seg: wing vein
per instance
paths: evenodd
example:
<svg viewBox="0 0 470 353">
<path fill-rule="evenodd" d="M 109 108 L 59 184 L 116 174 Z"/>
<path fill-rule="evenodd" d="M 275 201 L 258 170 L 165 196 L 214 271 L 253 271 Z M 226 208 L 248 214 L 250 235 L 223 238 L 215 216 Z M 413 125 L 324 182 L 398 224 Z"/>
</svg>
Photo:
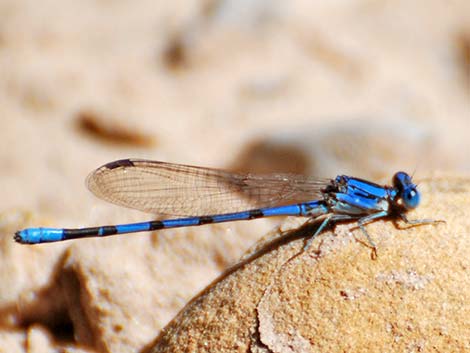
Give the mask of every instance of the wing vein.
<svg viewBox="0 0 470 353">
<path fill-rule="evenodd" d="M 87 186 L 97 197 L 112 203 L 150 213 L 180 216 L 196 216 L 235 212 L 257 208 L 268 207 L 297 203 L 322 198 L 322 189 L 331 181 L 323 179 L 315 179 L 292 174 L 277 174 L 265 175 L 234 173 L 215 169 L 144 160 L 133 159 L 113 162 L 107 164 L 97 169 L 87 177 Z"/>
</svg>

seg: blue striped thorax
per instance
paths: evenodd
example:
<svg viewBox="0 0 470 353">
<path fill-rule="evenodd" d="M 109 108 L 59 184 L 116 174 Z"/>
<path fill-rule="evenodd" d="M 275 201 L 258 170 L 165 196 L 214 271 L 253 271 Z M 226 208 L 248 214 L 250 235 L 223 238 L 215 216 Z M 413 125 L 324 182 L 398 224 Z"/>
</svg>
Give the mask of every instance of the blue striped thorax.
<svg viewBox="0 0 470 353">
<path fill-rule="evenodd" d="M 325 189 L 326 196 L 325 200 L 334 212 L 345 213 L 351 215 L 361 215 L 372 214 L 381 211 L 388 211 L 390 208 L 390 203 L 396 195 L 394 188 L 383 186 L 358 178 L 350 177 L 345 175 L 341 175 L 336 177 L 334 181 Z"/>
</svg>

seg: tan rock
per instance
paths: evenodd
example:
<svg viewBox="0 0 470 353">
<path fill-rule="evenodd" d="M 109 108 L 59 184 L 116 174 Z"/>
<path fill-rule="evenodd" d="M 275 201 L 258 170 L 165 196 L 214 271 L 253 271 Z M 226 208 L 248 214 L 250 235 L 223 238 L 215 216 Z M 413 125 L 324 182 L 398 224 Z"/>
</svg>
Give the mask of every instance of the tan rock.
<svg viewBox="0 0 470 353">
<path fill-rule="evenodd" d="M 161 333 L 149 352 L 243 352 L 256 349 L 272 352 L 365 352 L 418 351 L 463 352 L 470 349 L 470 282 L 469 278 L 470 222 L 467 204 L 470 197 L 470 179 L 455 177 L 429 179 L 419 184 L 425 198 L 423 205 L 409 217 L 445 219 L 447 223 L 400 229 L 390 222 L 378 221 L 366 227 L 378 244 L 378 258 L 371 260 L 371 253 L 359 231 L 348 232 L 349 225 L 339 225 L 334 232 L 325 233 L 318 237 L 307 252 L 302 252 L 303 240 L 289 242 L 246 262 L 214 283 L 199 296 L 191 301 Z"/>
</svg>

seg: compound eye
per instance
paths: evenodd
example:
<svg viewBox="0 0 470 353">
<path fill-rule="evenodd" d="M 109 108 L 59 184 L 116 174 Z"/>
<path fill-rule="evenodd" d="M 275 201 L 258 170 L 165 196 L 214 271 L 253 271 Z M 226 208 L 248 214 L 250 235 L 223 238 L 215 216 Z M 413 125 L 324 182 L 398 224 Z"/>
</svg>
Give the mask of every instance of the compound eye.
<svg viewBox="0 0 470 353">
<path fill-rule="evenodd" d="M 403 190 L 408 185 L 412 184 L 411 179 L 411 178 L 407 173 L 403 172 L 398 172 L 394 175 L 393 179 L 393 183 L 394 187 L 398 188 L 399 190 Z"/>
<path fill-rule="evenodd" d="M 402 195 L 403 205 L 404 205 L 406 209 L 411 209 L 415 208 L 419 205 L 420 199 L 420 195 L 416 188 L 409 188 L 404 191 Z"/>
</svg>

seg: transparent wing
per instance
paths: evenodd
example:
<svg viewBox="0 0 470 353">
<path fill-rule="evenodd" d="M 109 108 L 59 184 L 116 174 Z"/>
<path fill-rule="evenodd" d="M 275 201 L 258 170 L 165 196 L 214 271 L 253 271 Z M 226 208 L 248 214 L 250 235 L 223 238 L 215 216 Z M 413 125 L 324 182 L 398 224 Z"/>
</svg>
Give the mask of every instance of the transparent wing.
<svg viewBox="0 0 470 353">
<path fill-rule="evenodd" d="M 214 169 L 167 163 L 163 162 L 132 159 L 127 159 L 109 163 L 99 168 L 89 175 L 87 179 L 87 186 L 97 197 L 112 203 L 150 213 L 179 216 L 197 216 L 235 212 L 263 207 L 270 207 L 314 200 L 321 198 L 321 190 L 331 181 L 325 180 L 311 179 L 297 175 L 287 174 L 260 175 L 235 173 Z"/>
</svg>

